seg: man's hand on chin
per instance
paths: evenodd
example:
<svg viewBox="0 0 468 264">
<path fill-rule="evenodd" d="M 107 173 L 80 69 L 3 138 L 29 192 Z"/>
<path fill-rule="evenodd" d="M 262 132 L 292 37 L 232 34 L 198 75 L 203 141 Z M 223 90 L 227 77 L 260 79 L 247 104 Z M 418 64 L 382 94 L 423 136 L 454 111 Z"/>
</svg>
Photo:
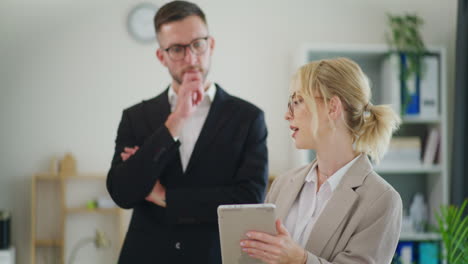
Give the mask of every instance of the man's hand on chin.
<svg viewBox="0 0 468 264">
<path fill-rule="evenodd" d="M 203 99 L 204 95 L 203 82 L 203 78 L 200 72 L 186 72 L 183 77 L 183 83 L 179 86 L 178 97 L 174 112 L 170 114 L 168 118 L 165 123 L 166 126 L 173 137 L 178 137 L 183 127 L 184 122 L 193 114 Z"/>
</svg>

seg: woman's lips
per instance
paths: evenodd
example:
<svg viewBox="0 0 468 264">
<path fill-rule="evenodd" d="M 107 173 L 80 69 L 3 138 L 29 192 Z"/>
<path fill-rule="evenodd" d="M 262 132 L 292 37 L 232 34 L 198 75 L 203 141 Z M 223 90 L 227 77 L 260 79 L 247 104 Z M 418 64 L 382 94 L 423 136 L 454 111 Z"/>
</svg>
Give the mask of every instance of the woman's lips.
<svg viewBox="0 0 468 264">
<path fill-rule="evenodd" d="M 290 127 L 292 134 L 291 136 L 294 138 L 295 138 L 299 130 L 299 128 L 292 126 L 290 126 Z"/>
</svg>

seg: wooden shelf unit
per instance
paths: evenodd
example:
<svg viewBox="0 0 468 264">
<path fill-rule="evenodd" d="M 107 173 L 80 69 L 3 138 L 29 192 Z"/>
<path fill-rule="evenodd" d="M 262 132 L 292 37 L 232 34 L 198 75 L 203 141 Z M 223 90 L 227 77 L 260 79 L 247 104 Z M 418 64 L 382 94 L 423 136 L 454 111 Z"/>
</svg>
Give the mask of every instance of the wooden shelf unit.
<svg viewBox="0 0 468 264">
<path fill-rule="evenodd" d="M 88 215 L 92 217 L 97 215 L 110 216 L 116 218 L 118 230 L 116 230 L 118 241 L 111 241 L 118 253 L 123 240 L 121 214 L 122 210 L 118 207 L 112 208 L 88 208 L 84 205 L 80 206 L 67 206 L 67 194 L 71 192 L 66 185 L 75 182 L 89 182 L 97 181 L 104 189 L 106 177 L 102 174 L 82 174 L 71 176 L 58 176 L 57 174 L 45 173 L 39 173 L 32 176 L 31 193 L 31 264 L 43 264 L 45 261 L 56 260 L 52 263 L 60 263 L 65 264 L 69 248 L 74 245 L 67 245 L 70 234 L 67 234 L 67 218 Z M 88 201 L 94 197 L 87 197 Z"/>
<path fill-rule="evenodd" d="M 71 214 L 83 213 L 92 214 L 118 214 L 120 213 L 120 209 L 118 208 L 94 208 L 92 209 L 84 207 L 81 208 L 79 207 L 75 208 L 66 208 L 66 213 Z"/>
<path fill-rule="evenodd" d="M 35 246 L 38 247 L 59 247 L 63 246 L 63 241 L 61 240 L 36 240 L 35 242 Z"/>
</svg>

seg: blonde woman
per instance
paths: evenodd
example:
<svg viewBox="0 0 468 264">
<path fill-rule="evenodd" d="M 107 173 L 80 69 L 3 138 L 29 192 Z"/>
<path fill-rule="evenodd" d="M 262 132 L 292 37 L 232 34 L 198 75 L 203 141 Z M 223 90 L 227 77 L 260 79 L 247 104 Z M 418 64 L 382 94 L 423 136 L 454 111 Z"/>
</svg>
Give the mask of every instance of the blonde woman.
<svg viewBox="0 0 468 264">
<path fill-rule="evenodd" d="M 395 251 L 399 237 L 402 214 L 402 202 L 398 193 L 374 171 L 368 156 L 377 163 L 386 150 L 393 132 L 399 125 L 400 119 L 388 105 L 374 105 L 370 102 L 371 94 L 368 79 L 357 64 L 347 58 L 338 58 L 312 62 L 299 69 L 293 82 L 289 108 L 285 118 L 289 123 L 296 147 L 300 149 L 314 149 L 318 157 L 310 164 L 292 171 L 276 179 L 267 195 L 266 202 L 276 204 L 278 217 L 276 224 L 278 234 L 274 236 L 259 232 L 252 231 L 247 233 L 248 239 L 240 242 L 242 249 L 252 257 L 267 263 L 309 264 L 340 263 L 390 263 Z"/>
</svg>

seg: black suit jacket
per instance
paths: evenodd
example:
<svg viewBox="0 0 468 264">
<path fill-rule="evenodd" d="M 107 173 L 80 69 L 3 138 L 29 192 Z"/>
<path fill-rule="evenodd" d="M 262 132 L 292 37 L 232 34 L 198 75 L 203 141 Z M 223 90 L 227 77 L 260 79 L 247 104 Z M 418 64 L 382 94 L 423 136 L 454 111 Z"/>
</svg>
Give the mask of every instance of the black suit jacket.
<svg viewBox="0 0 468 264">
<path fill-rule="evenodd" d="M 208 264 L 221 262 L 219 236 L 217 222 L 217 207 L 222 204 L 259 203 L 263 201 L 267 180 L 267 132 L 263 112 L 252 104 L 230 95 L 217 85 L 217 91 L 185 172 L 182 170 L 179 151 L 180 142 L 174 140 L 164 124 L 170 112 L 170 106 L 168 100 L 168 90 L 154 98 L 124 110 L 118 130 L 114 155 L 107 179 L 107 188 L 112 198 L 121 208 L 134 208 L 130 224 L 120 256 L 119 263 L 199 263 Z M 166 196 L 167 208 L 163 208 L 145 200 L 158 179 L 166 188 Z M 124 147 L 140 146 L 139 150 L 125 162 L 121 159 L 120 154 Z"/>
</svg>

